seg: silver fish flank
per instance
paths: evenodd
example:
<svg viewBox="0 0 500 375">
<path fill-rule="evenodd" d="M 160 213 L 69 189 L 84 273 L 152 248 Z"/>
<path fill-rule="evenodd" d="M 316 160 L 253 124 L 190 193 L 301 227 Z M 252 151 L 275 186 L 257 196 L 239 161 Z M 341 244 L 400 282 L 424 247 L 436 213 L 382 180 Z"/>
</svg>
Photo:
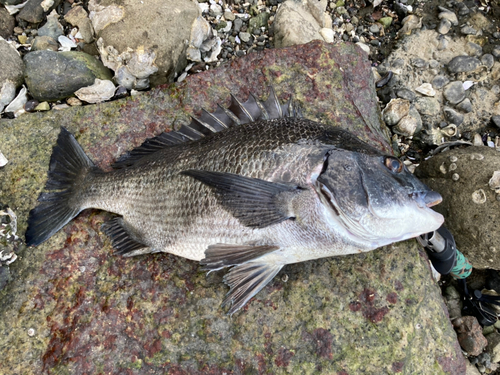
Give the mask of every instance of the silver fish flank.
<svg viewBox="0 0 500 375">
<path fill-rule="evenodd" d="M 38 197 L 39 205 L 30 212 L 26 241 L 28 245 L 37 245 L 47 240 L 82 211 L 88 208 L 102 209 L 119 215 L 103 227 L 111 239 L 116 252 L 125 256 L 164 252 L 199 261 L 206 271 L 232 267 L 223 279 L 230 289 L 222 305 L 229 305 L 228 313 L 232 314 L 243 306 L 270 281 L 285 265 L 315 259 L 367 251 L 438 229 L 443 222 L 443 217 L 429 208 L 441 201 L 440 195 L 432 191 L 409 172 L 400 160 L 365 143 L 346 131 L 302 118 L 294 103 L 280 104 L 272 88 L 269 98 L 262 102 L 251 96 L 245 104 L 232 97 L 232 105 L 227 109 L 220 107 L 213 113 L 203 112 L 202 116 L 177 131 L 164 133 L 147 141 L 118 160 L 111 172 L 105 172 L 96 167 L 70 133 L 62 128 L 52 154 L 45 191 Z"/>
</svg>

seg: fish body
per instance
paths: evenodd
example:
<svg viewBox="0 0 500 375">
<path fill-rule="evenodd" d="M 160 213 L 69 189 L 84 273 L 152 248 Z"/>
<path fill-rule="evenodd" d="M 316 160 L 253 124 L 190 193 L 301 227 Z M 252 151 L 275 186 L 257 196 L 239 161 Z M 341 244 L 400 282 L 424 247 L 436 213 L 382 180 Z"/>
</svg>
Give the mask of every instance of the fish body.
<svg viewBox="0 0 500 375">
<path fill-rule="evenodd" d="M 314 259 L 366 251 L 435 230 L 442 225 L 443 217 L 429 208 L 441 198 L 408 172 L 401 161 L 374 148 L 345 131 L 300 117 L 293 107 L 280 104 L 272 91 L 267 102 L 259 102 L 252 97 L 244 104 L 234 98 L 229 110 L 219 108 L 214 114 L 204 113 L 201 118 L 175 132 L 165 133 L 149 141 L 118 161 L 113 172 L 103 172 L 87 157 L 72 135 L 63 128 L 53 152 L 46 191 L 39 196 L 40 205 L 31 212 L 26 237 L 28 245 L 36 245 L 46 240 L 85 208 L 102 209 L 119 215 L 104 227 L 118 253 L 128 256 L 158 252 L 167 252 L 200 262 L 209 271 L 232 267 L 224 279 L 231 289 L 223 304 L 230 304 L 229 314 L 234 313 L 273 278 L 284 265 Z"/>
</svg>

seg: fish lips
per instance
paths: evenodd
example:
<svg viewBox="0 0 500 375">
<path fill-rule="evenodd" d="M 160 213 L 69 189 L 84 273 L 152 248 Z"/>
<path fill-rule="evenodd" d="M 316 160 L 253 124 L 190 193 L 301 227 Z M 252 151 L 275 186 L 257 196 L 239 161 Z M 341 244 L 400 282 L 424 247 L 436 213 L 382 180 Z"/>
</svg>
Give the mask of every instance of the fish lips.
<svg viewBox="0 0 500 375">
<path fill-rule="evenodd" d="M 442 196 L 438 193 L 434 191 L 430 190 L 428 191 L 423 191 L 412 193 L 411 192 L 410 196 L 415 202 L 419 208 L 432 207 L 442 202 Z"/>
</svg>

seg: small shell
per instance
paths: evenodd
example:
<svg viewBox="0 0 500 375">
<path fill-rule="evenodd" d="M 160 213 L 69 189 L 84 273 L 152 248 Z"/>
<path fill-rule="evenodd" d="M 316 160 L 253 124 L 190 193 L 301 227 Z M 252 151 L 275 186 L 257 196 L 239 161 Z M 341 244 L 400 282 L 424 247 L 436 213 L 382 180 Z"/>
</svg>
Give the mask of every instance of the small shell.
<svg viewBox="0 0 500 375">
<path fill-rule="evenodd" d="M 74 93 L 79 99 L 89 103 L 97 103 L 105 101 L 109 99 L 114 96 L 115 87 L 112 81 L 106 80 L 101 80 L 96 78 L 94 84 L 90 86 L 81 88 Z"/>
<path fill-rule="evenodd" d="M 397 98 L 398 99 L 393 99 L 389 102 L 385 108 L 382 113 L 383 119 L 388 126 L 392 126 L 397 124 L 402 118 L 408 115 L 410 108 L 410 103 L 408 100 Z"/>
<path fill-rule="evenodd" d="M 417 128 L 418 124 L 417 120 L 411 116 L 407 115 L 402 118 L 398 123 L 398 124 L 393 127 L 392 130 L 397 134 L 408 137 L 413 136 Z"/>
<path fill-rule="evenodd" d="M 490 180 L 489 181 L 489 185 L 490 189 L 495 191 L 498 193 L 500 193 L 500 171 L 494 171 L 492 176 Z"/>
<path fill-rule="evenodd" d="M 472 193 L 472 199 L 474 203 L 479 204 L 484 204 L 486 201 L 486 195 L 483 189 L 478 189 Z"/>
<path fill-rule="evenodd" d="M 27 101 L 27 91 L 26 87 L 23 86 L 23 87 L 15 99 L 5 108 L 5 112 L 13 112 L 15 116 L 16 117 L 17 117 L 23 113 L 25 113 L 24 106 Z"/>
<path fill-rule="evenodd" d="M 436 91 L 435 91 L 430 83 L 425 83 L 415 89 L 415 91 L 423 95 L 432 97 L 436 95 Z"/>
</svg>

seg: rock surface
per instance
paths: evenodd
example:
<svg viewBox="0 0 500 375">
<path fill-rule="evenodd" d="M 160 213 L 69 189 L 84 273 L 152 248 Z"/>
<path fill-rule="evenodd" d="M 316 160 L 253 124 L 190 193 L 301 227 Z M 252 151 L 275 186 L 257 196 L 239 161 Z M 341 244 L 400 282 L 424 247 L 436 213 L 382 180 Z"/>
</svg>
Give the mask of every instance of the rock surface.
<svg viewBox="0 0 500 375">
<path fill-rule="evenodd" d="M 104 64 L 115 71 L 121 66 L 128 66 L 130 72 L 138 79 L 149 78 L 152 85 L 171 82 L 175 74 L 181 72 L 187 64 L 186 56 L 187 42 L 190 38 L 191 25 L 200 13 L 196 4 L 187 0 L 155 0 L 146 2 L 139 0 L 126 0 L 122 1 L 106 0 L 96 0 L 89 3 L 90 15 L 97 39 L 102 38 L 100 46 L 100 53 Z M 151 56 L 152 64 L 146 64 L 141 68 L 138 63 L 148 60 L 143 56 Z M 131 64 L 135 65 L 132 72 Z"/>
<path fill-rule="evenodd" d="M 498 213 L 500 209 L 499 194 L 490 188 L 489 183 L 495 171 L 500 171 L 500 153 L 494 149 L 484 146 L 453 150 L 441 153 L 422 163 L 417 169 L 415 173 L 424 183 L 441 194 L 443 198 L 443 202 L 434 208 L 444 215 L 446 220 L 446 227 L 453 233 L 458 248 L 477 269 L 487 268 L 500 269 L 499 245 L 500 241 L 500 234 L 497 229 L 500 224 Z M 458 175 L 458 180 L 453 179 L 453 175 Z"/>
<path fill-rule="evenodd" d="M 101 62 L 94 58 L 94 57 L 82 52 L 58 52 L 43 50 L 29 53 L 25 56 L 24 61 L 26 66 L 25 73 L 25 79 L 32 96 L 39 101 L 49 101 L 56 100 L 68 97 L 74 94 L 74 92 L 81 88 L 93 85 L 96 78 L 106 80 L 110 80 L 112 76 L 109 70 L 103 66 Z"/>
<path fill-rule="evenodd" d="M 128 373 L 132 374 L 225 373 L 394 373 L 404 369 L 409 373 L 424 373 L 431 367 L 435 374 L 456 374 L 465 372 L 465 363 L 443 305 L 439 289 L 431 279 L 426 259 L 413 240 L 361 255 L 325 259 L 288 266 L 240 313 L 229 319 L 219 305 L 228 289 L 221 282 L 223 273 L 203 274 L 197 263 L 167 254 L 130 258 L 112 257 L 110 243 L 100 230 L 102 223 L 110 218 L 109 214 L 90 210 L 84 212 L 41 247 L 20 250 L 19 259 L 10 267 L 15 279 L 0 294 L 0 345 L 3 368 L 9 373 Z M 362 51 L 351 45 L 335 46 L 314 42 L 304 46 L 256 53 L 215 70 L 189 77 L 182 85 L 156 89 L 145 94 L 90 107 L 74 107 L 63 111 L 29 114 L 15 120 L 0 120 L 2 151 L 9 158 L 0 187 L 9 206 L 17 209 L 20 234 L 26 229 L 26 218 L 44 184 L 50 154 L 60 127 L 65 126 L 73 133 L 96 164 L 105 167 L 127 150 L 162 130 L 188 121 L 189 114 L 199 114 L 201 106 L 213 111 L 216 102 L 227 103 L 230 91 L 244 100 L 250 92 L 267 97 L 267 85 L 273 84 L 282 100 L 292 93 L 301 103 L 306 117 L 346 128 L 378 148 L 390 149 L 381 121 L 368 62 Z"/>
<path fill-rule="evenodd" d="M 0 54 L 1 58 L 0 81 L 0 112 L 15 98 L 16 90 L 23 82 L 23 73 L 24 65 L 22 60 L 17 51 L 13 48 L 4 40 L 0 38 Z"/>
</svg>

